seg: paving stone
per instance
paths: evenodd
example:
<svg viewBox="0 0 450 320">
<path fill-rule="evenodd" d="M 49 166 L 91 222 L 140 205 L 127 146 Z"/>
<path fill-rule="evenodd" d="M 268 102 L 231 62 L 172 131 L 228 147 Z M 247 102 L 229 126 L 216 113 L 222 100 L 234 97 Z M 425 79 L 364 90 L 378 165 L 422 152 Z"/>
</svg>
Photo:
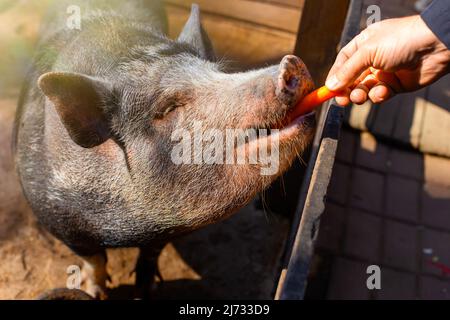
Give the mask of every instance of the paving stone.
<svg viewBox="0 0 450 320">
<path fill-rule="evenodd" d="M 416 289 L 416 277 L 411 273 L 397 271 L 386 267 L 381 267 L 381 289 L 376 291 L 376 299 L 381 300 L 411 300 L 417 298 Z"/>
<path fill-rule="evenodd" d="M 376 213 L 381 213 L 383 206 L 383 197 L 384 179 L 383 175 L 365 170 L 355 168 L 353 172 L 352 185 L 350 197 L 350 204 L 352 207 L 367 210 Z"/>
<path fill-rule="evenodd" d="M 361 212 L 353 209 L 349 212 L 345 237 L 344 252 L 348 255 L 354 256 L 361 259 L 375 262 L 380 260 L 380 247 L 381 225 L 381 218 L 371 214 Z"/>
<path fill-rule="evenodd" d="M 325 250 L 330 252 L 336 254 L 340 252 L 340 244 L 342 243 L 344 234 L 344 229 L 346 221 L 345 208 L 341 206 L 330 203 L 326 203 L 326 207 L 321 219 L 318 240 L 316 246 L 319 249 Z"/>
<path fill-rule="evenodd" d="M 420 298 L 426 300 L 450 300 L 450 281 L 442 280 L 427 276 L 420 277 Z"/>
<path fill-rule="evenodd" d="M 370 168 L 376 170 L 382 171 L 386 171 L 387 167 L 388 159 L 389 147 L 382 143 L 378 142 L 374 136 L 367 132 L 362 132 L 360 138 L 360 143 L 357 150 L 356 163 L 360 166 Z"/>
<path fill-rule="evenodd" d="M 450 82 L 450 76 L 447 75 L 428 88 L 427 103 L 424 117 L 422 133 L 420 144 L 420 150 L 426 153 L 431 153 L 446 156 L 450 156 L 450 141 L 449 137 L 450 133 L 450 91 L 448 90 Z"/>
<path fill-rule="evenodd" d="M 416 180 L 409 179 L 393 175 L 387 176 L 386 212 L 387 217 L 393 217 L 403 219 L 412 222 L 418 222 L 419 218 L 419 204 L 421 188 L 420 183 Z"/>
<path fill-rule="evenodd" d="M 424 157 L 424 180 L 428 183 L 437 184 L 450 187 L 450 159 L 448 158 L 440 157 L 432 155 L 426 154 Z"/>
<path fill-rule="evenodd" d="M 439 276 L 443 276 L 450 275 L 450 252 L 449 248 L 450 244 L 450 233 L 440 232 L 435 230 L 425 229 L 422 234 L 422 269 L 424 273 L 433 274 Z"/>
<path fill-rule="evenodd" d="M 376 244 L 368 245 L 366 234 L 378 234 L 377 227 L 369 229 L 369 225 L 377 225 L 373 220 L 385 219 L 381 227 L 382 247 L 382 290 L 372 292 L 376 299 L 450 299 L 450 278 L 444 279 L 440 270 L 426 264 L 426 258 L 439 257 L 438 261 L 450 266 L 450 233 L 444 233 L 443 229 L 450 230 L 450 159 L 427 155 L 393 147 L 388 151 L 387 170 L 382 165 L 383 157 L 376 148 L 379 144 L 368 133 L 356 140 L 357 148 L 360 144 L 364 147 L 346 151 L 351 145 L 342 146 L 336 158 L 341 162 L 352 164 L 351 153 L 358 168 L 352 168 L 353 172 L 340 175 L 353 177 L 348 199 L 350 207 L 364 210 L 350 210 L 346 221 L 344 240 L 344 251 L 351 259 L 338 258 L 333 265 L 328 297 L 334 299 L 370 299 L 371 293 L 365 285 L 367 279 L 366 264 L 358 261 L 357 257 L 370 261 L 370 249 Z M 450 157 L 450 106 L 449 75 L 431 86 L 414 93 L 400 95 L 379 106 L 368 102 L 362 106 L 354 106 L 349 110 L 347 121 L 352 128 L 371 132 L 376 138 L 380 136 L 428 152 Z M 415 0 L 371 1 L 365 0 L 361 22 L 364 28 L 367 17 L 364 12 L 368 5 L 376 4 L 382 7 L 382 18 L 415 14 L 414 7 Z M 369 215 L 365 210 L 376 214 L 386 213 L 386 218 Z M 431 250 L 433 254 L 420 255 L 424 249 Z M 328 222 L 329 225 L 338 225 L 341 231 L 341 222 Z M 406 222 L 392 221 L 392 217 Z M 429 228 L 418 226 L 419 222 Z M 333 236 L 329 239 L 336 239 L 340 237 Z M 427 184 L 422 187 L 423 180 Z M 426 273 L 419 276 L 418 272 Z M 339 199 L 345 198 L 340 194 Z"/>
<path fill-rule="evenodd" d="M 349 112 L 349 116 L 348 121 L 349 125 L 353 128 L 365 131 L 370 127 L 374 112 L 372 108 L 372 102 L 368 101 L 362 105 L 356 105 L 352 106 Z"/>
<path fill-rule="evenodd" d="M 402 101 L 400 96 L 397 96 L 379 105 L 375 105 L 376 111 L 376 115 L 372 127 L 368 129 L 373 133 L 373 134 L 388 138 L 392 136 L 397 116 L 399 113 L 401 101 Z"/>
<path fill-rule="evenodd" d="M 418 149 L 422 128 L 423 120 L 426 104 L 425 96 L 426 90 L 425 88 L 416 92 L 408 93 L 402 95 L 402 102 L 399 107 L 400 109 L 394 128 L 393 137 L 396 140 L 412 146 Z"/>
<path fill-rule="evenodd" d="M 449 102 L 450 98 L 450 89 L 449 91 L 450 75 L 448 74 L 431 85 L 427 87 L 428 92 L 427 97 L 428 101 L 433 103 L 450 112 L 450 106 Z"/>
<path fill-rule="evenodd" d="M 450 116 L 450 90 L 448 90 L 450 83 L 450 75 L 447 75 L 432 85 L 413 93 L 399 95 L 380 105 L 372 105 L 369 101 L 361 106 L 353 106 L 350 110 L 348 120 L 348 124 L 352 127 L 364 131 L 368 131 L 375 135 L 394 140 L 413 147 L 424 153 L 429 153 L 443 156 L 450 157 Z M 384 14 L 389 11 L 389 5 L 383 4 L 382 6 Z M 398 10 L 394 7 L 394 11 Z"/>
<path fill-rule="evenodd" d="M 333 266 L 330 283 L 328 291 L 328 299 L 337 300 L 360 300 L 369 299 L 370 295 L 370 291 L 367 288 L 366 282 L 368 276 L 366 272 L 368 265 L 364 263 L 342 258 L 338 258 Z"/>
<path fill-rule="evenodd" d="M 417 179 L 423 179 L 424 164 L 423 155 L 418 152 L 408 151 L 396 148 L 393 148 L 390 157 L 390 171 L 399 174 L 403 175 Z"/>
<path fill-rule="evenodd" d="M 386 219 L 385 226 L 384 249 L 384 255 L 383 260 L 386 265 L 389 266 L 401 268 L 411 271 L 418 271 L 418 259 L 417 254 L 418 246 L 417 229 L 416 227 Z"/>
<path fill-rule="evenodd" d="M 449 112 L 429 102 L 427 106 L 426 116 L 424 122 L 421 140 L 420 143 L 420 150 L 425 153 L 433 153 L 445 156 L 450 156 L 450 145 L 449 141 L 450 123 L 450 117 Z"/>
<path fill-rule="evenodd" d="M 346 128 L 342 128 L 339 139 L 336 157 L 339 160 L 348 163 L 352 163 L 354 155 L 356 145 L 358 138 L 358 133 Z"/>
<path fill-rule="evenodd" d="M 421 215 L 423 223 L 428 226 L 432 226 L 445 229 L 450 230 L 450 188 L 438 185 L 430 184 L 426 184 L 422 193 L 422 213 Z"/>
<path fill-rule="evenodd" d="M 330 183 L 327 194 L 328 198 L 341 204 L 345 204 L 348 198 L 348 194 L 351 186 L 351 178 L 350 180 L 351 167 L 342 163 L 336 162 L 334 165 L 333 171 Z"/>
</svg>

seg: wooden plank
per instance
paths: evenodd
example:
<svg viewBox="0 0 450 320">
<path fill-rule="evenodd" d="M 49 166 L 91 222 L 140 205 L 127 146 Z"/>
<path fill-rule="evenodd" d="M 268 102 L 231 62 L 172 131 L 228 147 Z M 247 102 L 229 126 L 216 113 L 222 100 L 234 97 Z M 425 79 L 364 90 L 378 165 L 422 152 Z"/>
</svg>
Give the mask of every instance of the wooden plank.
<svg viewBox="0 0 450 320">
<path fill-rule="evenodd" d="M 288 266 L 282 273 L 281 280 L 283 281 L 279 287 L 276 299 L 303 299 L 306 288 L 310 258 L 312 257 L 314 249 L 314 243 L 317 238 L 319 228 L 320 216 L 323 212 L 325 208 L 324 202 L 334 163 L 338 142 L 338 138 L 343 116 L 343 108 L 330 104 L 328 111 L 323 113 L 327 117 L 323 125 L 324 129 L 320 141 L 320 145 L 317 149 L 315 155 L 311 157 L 308 168 L 310 173 L 307 189 L 303 189 L 301 193 L 304 203 L 299 209 L 302 210 L 302 216 L 295 239 L 292 244 L 292 256 L 290 257 Z"/>
<path fill-rule="evenodd" d="M 299 30 L 298 37 L 294 53 L 303 59 L 315 81 L 316 85 L 323 85 L 329 70 L 334 62 L 337 52 L 337 48 L 341 38 L 341 31 L 343 30 L 348 7 L 350 0 L 335 0 L 331 6 L 329 0 L 305 0 Z"/>
<path fill-rule="evenodd" d="M 314 252 L 314 245 L 318 235 L 321 216 L 324 210 L 325 197 L 330 180 L 336 152 L 340 127 L 343 120 L 343 109 L 328 102 L 321 113 L 308 166 L 303 183 L 298 204 L 297 213 L 292 222 L 292 230 L 286 245 L 285 259 L 283 263 L 283 269 L 280 275 L 275 299 L 303 299 L 305 294 L 311 258 Z M 353 26 L 359 25 L 362 3 L 357 0 L 352 0 L 348 12 L 344 13 L 347 26 L 342 35 L 340 44 L 344 45 L 352 37 L 356 35 L 358 28 Z M 307 0 L 305 6 L 306 7 L 311 0 Z M 308 11 L 311 15 L 313 12 Z"/>
<path fill-rule="evenodd" d="M 304 60 L 315 81 L 316 85 L 320 85 L 324 80 L 327 73 L 336 55 L 336 49 L 341 39 L 341 34 L 346 34 L 355 31 L 351 30 L 342 33 L 347 12 L 347 8 L 349 0 L 340 0 L 333 2 L 333 5 L 329 5 L 329 1 L 321 0 L 305 0 L 303 6 L 299 32 L 297 36 L 295 54 Z M 281 212 L 288 216 L 294 215 L 298 199 L 293 200 L 289 198 L 290 194 L 299 194 L 301 186 L 297 181 L 301 181 L 304 173 L 304 168 L 299 165 L 294 165 L 290 170 L 283 175 L 280 179 L 282 183 L 276 184 L 277 180 L 266 193 L 266 202 L 270 211 Z M 359 28 L 359 20 L 351 23 L 352 28 Z M 304 154 L 304 160 L 308 161 L 308 155 Z M 288 194 L 282 189 L 290 189 Z"/>
<path fill-rule="evenodd" d="M 202 13 L 202 21 L 207 32 L 212 42 L 217 55 L 231 61 L 231 66 L 239 69 L 266 66 L 272 63 L 278 63 L 284 55 L 292 53 L 295 43 L 295 36 L 289 33 L 247 23 L 229 19 L 210 14 Z M 169 34 L 171 38 L 176 38 L 188 18 L 189 12 L 187 9 L 171 5 L 167 5 L 169 21 Z"/>
<path fill-rule="evenodd" d="M 303 6 L 304 0 L 249 0 L 251 1 L 268 3 L 272 3 L 277 4 L 289 6 L 298 8 L 302 8 Z"/>
<path fill-rule="evenodd" d="M 212 1 L 208 0 L 165 0 L 169 4 L 176 5 L 187 8 L 190 8 L 192 3 L 197 3 L 203 12 L 215 14 L 252 23 L 293 33 L 297 33 L 299 23 L 301 14 L 301 8 L 294 8 L 277 5 L 277 4 L 243 0 Z"/>
</svg>

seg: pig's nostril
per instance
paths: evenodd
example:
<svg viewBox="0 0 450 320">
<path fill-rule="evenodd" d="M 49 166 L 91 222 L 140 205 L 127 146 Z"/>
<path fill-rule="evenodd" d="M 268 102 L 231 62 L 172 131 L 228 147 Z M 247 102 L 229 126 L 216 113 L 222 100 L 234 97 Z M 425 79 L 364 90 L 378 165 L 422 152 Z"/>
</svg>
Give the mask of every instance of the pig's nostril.
<svg viewBox="0 0 450 320">
<path fill-rule="evenodd" d="M 307 90 L 310 77 L 303 62 L 298 57 L 291 55 L 284 57 L 280 63 L 277 84 L 276 95 L 281 102 L 289 106 L 294 106 L 303 96 Z"/>
<path fill-rule="evenodd" d="M 286 81 L 286 85 L 288 90 L 294 90 L 298 87 L 299 81 L 299 80 L 296 76 L 292 76 Z"/>
</svg>

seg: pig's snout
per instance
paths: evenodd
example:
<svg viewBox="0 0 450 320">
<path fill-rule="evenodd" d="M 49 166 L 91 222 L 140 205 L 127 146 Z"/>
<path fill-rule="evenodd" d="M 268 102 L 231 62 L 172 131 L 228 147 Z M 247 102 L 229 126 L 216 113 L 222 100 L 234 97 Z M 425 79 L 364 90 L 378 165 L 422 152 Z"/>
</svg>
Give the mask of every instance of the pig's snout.
<svg viewBox="0 0 450 320">
<path fill-rule="evenodd" d="M 304 96 L 314 89 L 314 85 L 311 77 L 305 65 L 301 59 L 293 55 L 287 55 L 282 60 L 280 64 L 278 74 L 276 86 L 276 96 L 282 103 L 290 107 L 294 107 Z"/>
</svg>

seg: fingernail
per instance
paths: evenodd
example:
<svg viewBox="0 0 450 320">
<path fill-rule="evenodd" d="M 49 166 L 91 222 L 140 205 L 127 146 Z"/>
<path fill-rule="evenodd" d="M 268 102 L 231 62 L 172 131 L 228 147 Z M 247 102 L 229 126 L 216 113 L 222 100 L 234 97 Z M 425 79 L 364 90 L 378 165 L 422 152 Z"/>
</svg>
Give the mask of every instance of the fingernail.
<svg viewBox="0 0 450 320">
<path fill-rule="evenodd" d="M 358 92 L 354 90 L 350 93 L 350 100 L 353 102 L 358 101 L 363 99 L 360 99 L 360 94 L 358 94 Z"/>
<path fill-rule="evenodd" d="M 376 87 L 375 89 L 375 93 L 374 91 L 376 97 L 380 99 L 383 98 L 384 89 L 380 87 Z"/>
<path fill-rule="evenodd" d="M 325 84 L 328 89 L 333 90 L 337 89 L 338 85 L 339 85 L 339 81 L 335 74 L 327 80 Z"/>
</svg>

